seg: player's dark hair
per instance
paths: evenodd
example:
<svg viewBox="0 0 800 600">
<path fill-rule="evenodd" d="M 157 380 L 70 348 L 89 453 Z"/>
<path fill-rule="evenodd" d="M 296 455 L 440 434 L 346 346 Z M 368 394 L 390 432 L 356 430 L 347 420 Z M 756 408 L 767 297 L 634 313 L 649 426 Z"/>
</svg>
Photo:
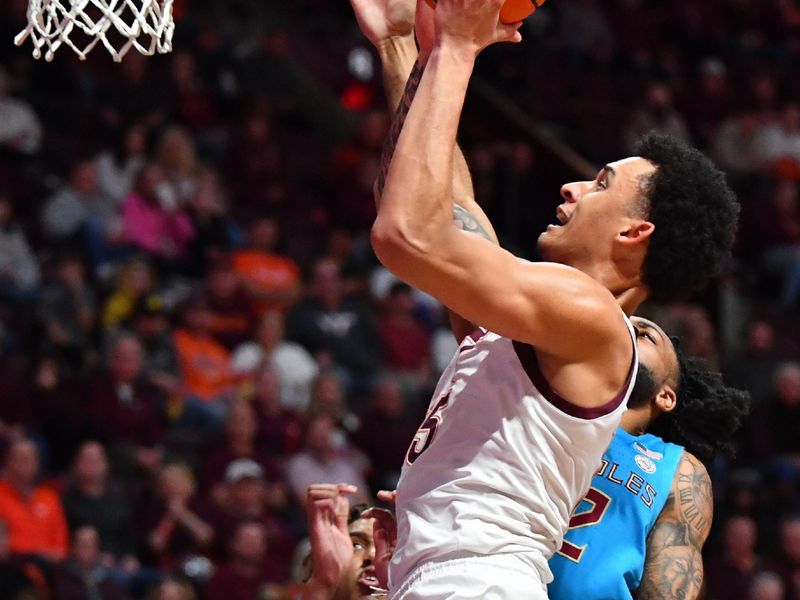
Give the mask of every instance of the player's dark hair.
<svg viewBox="0 0 800 600">
<path fill-rule="evenodd" d="M 726 386 L 720 374 L 709 370 L 701 359 L 685 357 L 677 342 L 673 339 L 679 370 L 679 382 L 676 389 L 677 401 L 674 411 L 660 415 L 648 428 L 648 432 L 658 436 L 668 442 L 680 445 L 703 462 L 709 462 L 719 454 L 732 457 L 735 452 L 733 437 L 750 410 L 750 396 L 748 392 Z"/>
<path fill-rule="evenodd" d="M 663 302 L 681 298 L 702 287 L 710 277 L 720 274 L 729 259 L 737 227 L 740 206 L 723 173 L 702 153 L 683 142 L 672 137 L 650 132 L 638 144 L 634 153 L 655 165 L 656 171 L 643 182 L 643 214 L 655 225 L 644 262 L 642 280 L 650 288 L 652 300 Z"/>
<path fill-rule="evenodd" d="M 371 507 L 366 503 L 360 503 L 351 507 L 348 514 L 348 524 L 351 524 L 356 521 L 360 519 L 363 513 Z"/>
</svg>

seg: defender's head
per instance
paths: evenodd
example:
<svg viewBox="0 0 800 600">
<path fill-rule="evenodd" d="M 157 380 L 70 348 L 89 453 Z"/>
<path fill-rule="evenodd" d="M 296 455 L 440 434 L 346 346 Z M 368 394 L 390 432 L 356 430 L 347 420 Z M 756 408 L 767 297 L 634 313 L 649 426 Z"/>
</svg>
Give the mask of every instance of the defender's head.
<svg viewBox="0 0 800 600">
<path fill-rule="evenodd" d="M 375 592 L 380 589 L 380 584 L 376 576 L 375 565 L 375 548 L 373 532 L 374 518 L 365 517 L 364 513 L 370 508 L 365 504 L 359 504 L 350 508 L 348 516 L 348 529 L 353 549 L 352 561 L 344 567 L 344 571 L 341 577 L 341 582 L 334 595 L 333 600 L 367 600 L 374 597 Z M 313 571 L 313 554 L 309 554 L 304 561 L 304 566 L 310 566 L 310 571 L 305 576 L 310 576 Z"/>
<path fill-rule="evenodd" d="M 605 165 L 594 180 L 565 184 L 560 192 L 565 201 L 557 210 L 560 225 L 552 225 L 539 237 L 539 249 L 545 260 L 571 265 L 597 278 L 614 293 L 633 287 L 641 288 L 648 297 L 660 301 L 676 299 L 702 287 L 708 279 L 721 271 L 729 256 L 738 220 L 739 206 L 722 173 L 702 153 L 669 136 L 649 134 L 637 146 L 637 156 Z"/>
<path fill-rule="evenodd" d="M 721 375 L 708 371 L 700 360 L 683 356 L 676 338 L 671 338 L 653 322 L 639 317 L 632 317 L 636 332 L 639 366 L 637 379 L 628 404 L 628 411 L 623 418 L 623 427 L 635 422 L 644 424 L 648 432 L 657 435 L 666 441 L 683 446 L 700 460 L 706 462 L 719 453 L 733 455 L 733 437 L 750 409 L 749 393 L 724 385 Z"/>
</svg>

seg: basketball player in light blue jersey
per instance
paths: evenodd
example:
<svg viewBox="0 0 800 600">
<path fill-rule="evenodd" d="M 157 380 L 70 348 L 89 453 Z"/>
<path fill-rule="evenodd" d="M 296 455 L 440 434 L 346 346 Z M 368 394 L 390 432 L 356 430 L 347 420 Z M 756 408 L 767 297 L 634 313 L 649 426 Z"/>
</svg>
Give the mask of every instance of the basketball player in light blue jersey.
<svg viewBox="0 0 800 600">
<path fill-rule="evenodd" d="M 632 318 L 639 340 L 639 376 L 622 422 L 583 501 L 576 507 L 560 552 L 552 557 L 549 564 L 555 580 L 547 587 L 550 600 L 613 600 L 678 598 L 693 600 L 700 592 L 703 574 L 701 551 L 711 527 L 713 504 L 710 478 L 703 464 L 719 453 L 731 454 L 731 439 L 749 408 L 748 394 L 725 386 L 719 376 L 703 369 L 698 361 L 684 358 L 672 340 L 654 323 L 640 318 Z"/>
</svg>

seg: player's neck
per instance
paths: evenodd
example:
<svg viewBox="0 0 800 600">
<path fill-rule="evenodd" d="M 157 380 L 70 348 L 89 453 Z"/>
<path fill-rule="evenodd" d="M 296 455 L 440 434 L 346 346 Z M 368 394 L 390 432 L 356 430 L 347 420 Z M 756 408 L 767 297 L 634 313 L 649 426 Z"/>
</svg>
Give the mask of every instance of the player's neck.
<svg viewBox="0 0 800 600">
<path fill-rule="evenodd" d="M 633 315 L 638 308 L 649 296 L 649 289 L 641 282 L 638 272 L 634 275 L 629 274 L 622 270 L 613 262 L 605 261 L 598 263 L 576 267 L 600 283 L 615 295 L 624 313 L 629 316 Z"/>
<path fill-rule="evenodd" d="M 621 426 L 627 433 L 638 436 L 646 433 L 648 427 L 651 419 L 649 404 L 641 407 L 626 410 L 622 417 Z"/>
</svg>

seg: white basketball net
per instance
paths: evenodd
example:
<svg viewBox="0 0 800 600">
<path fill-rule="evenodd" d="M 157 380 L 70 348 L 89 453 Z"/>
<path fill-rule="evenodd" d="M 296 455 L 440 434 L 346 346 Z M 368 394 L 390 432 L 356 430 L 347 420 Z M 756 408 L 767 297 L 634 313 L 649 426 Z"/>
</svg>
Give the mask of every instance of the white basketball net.
<svg viewBox="0 0 800 600">
<path fill-rule="evenodd" d="M 174 26 L 172 15 L 173 0 L 29 0 L 28 27 L 15 37 L 16 45 L 22 45 L 29 36 L 34 46 L 33 54 L 38 60 L 42 55 L 50 62 L 61 44 L 69 46 L 83 60 L 98 43 L 102 43 L 118 63 L 133 47 L 143 54 L 166 53 L 171 51 Z"/>
</svg>

